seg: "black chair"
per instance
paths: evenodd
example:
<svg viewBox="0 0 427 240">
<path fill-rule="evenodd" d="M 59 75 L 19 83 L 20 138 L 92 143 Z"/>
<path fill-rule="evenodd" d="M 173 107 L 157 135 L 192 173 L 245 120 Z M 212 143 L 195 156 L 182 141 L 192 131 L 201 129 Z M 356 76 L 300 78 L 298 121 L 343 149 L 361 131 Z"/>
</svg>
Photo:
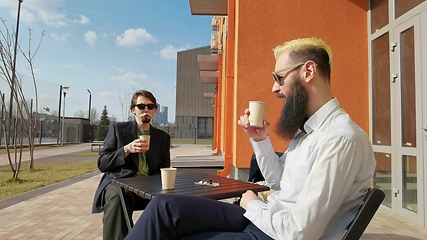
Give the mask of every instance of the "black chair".
<svg viewBox="0 0 427 240">
<path fill-rule="evenodd" d="M 354 219 L 350 224 L 347 229 L 347 231 L 342 240 L 356 240 L 360 238 L 382 202 L 385 196 L 384 192 L 380 189 L 376 188 L 371 188 L 367 194 Z M 250 168 L 249 179 L 250 182 L 254 182 L 263 181 L 264 179 L 258 166 L 255 155 L 254 153 L 252 156 Z M 278 152 L 275 153 L 280 157 L 284 153 Z M 240 198 L 233 203 L 235 204 L 239 204 Z"/>
<path fill-rule="evenodd" d="M 356 240 L 360 238 L 382 202 L 386 194 L 381 189 L 375 188 L 371 188 L 367 194 L 361 206 L 354 219 L 350 224 L 347 229 L 347 231 L 342 240 Z"/>
<path fill-rule="evenodd" d="M 253 153 L 251 157 L 250 168 L 248 181 L 253 183 L 265 180 L 259 168 L 256 158 L 255 153 Z M 283 152 L 275 152 L 278 157 L 281 157 L 283 154 Z"/>
</svg>

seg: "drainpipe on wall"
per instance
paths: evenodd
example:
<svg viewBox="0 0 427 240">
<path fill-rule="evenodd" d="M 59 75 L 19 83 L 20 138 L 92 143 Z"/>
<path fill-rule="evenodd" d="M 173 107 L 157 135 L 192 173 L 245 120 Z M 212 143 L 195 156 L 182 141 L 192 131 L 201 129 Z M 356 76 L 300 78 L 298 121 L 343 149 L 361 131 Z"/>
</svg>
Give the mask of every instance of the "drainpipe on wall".
<svg viewBox="0 0 427 240">
<path fill-rule="evenodd" d="M 216 126 L 215 133 L 215 138 L 216 152 L 212 154 L 215 156 L 219 156 L 222 152 L 222 124 L 221 126 L 222 113 L 221 108 L 222 110 L 222 100 L 221 102 L 222 97 L 223 83 L 222 85 L 223 73 L 223 69 L 222 71 L 223 63 L 223 58 L 222 54 L 218 54 L 218 60 L 219 58 L 218 65 L 219 72 L 218 74 L 219 78 L 218 81 L 217 90 L 215 96 L 215 115 L 214 119 L 216 123 L 214 125 Z"/>
<path fill-rule="evenodd" d="M 217 175 L 220 176 L 227 176 L 231 173 L 233 158 L 233 143 L 234 139 L 233 134 L 233 129 L 234 125 L 233 120 L 233 113 L 234 107 L 233 98 L 234 76 L 234 51 L 235 29 L 235 0 L 228 0 L 228 23 L 227 30 L 228 30 L 226 42 L 226 53 L 225 69 L 226 73 L 225 90 L 225 119 L 224 124 L 225 132 L 224 130 L 225 135 L 223 136 L 224 142 L 224 150 L 225 154 L 224 159 L 224 169 L 218 170 Z"/>
</svg>

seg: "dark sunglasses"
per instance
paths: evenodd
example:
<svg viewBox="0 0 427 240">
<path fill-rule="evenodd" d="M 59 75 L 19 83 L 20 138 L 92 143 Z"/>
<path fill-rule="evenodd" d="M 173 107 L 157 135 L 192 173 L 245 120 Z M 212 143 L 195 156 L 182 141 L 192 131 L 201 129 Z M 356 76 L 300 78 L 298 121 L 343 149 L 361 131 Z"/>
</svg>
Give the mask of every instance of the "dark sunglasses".
<svg viewBox="0 0 427 240">
<path fill-rule="evenodd" d="M 144 110 L 147 106 L 148 110 L 152 110 L 154 109 L 156 105 L 154 104 L 138 104 L 134 105 L 140 110 Z"/>
</svg>

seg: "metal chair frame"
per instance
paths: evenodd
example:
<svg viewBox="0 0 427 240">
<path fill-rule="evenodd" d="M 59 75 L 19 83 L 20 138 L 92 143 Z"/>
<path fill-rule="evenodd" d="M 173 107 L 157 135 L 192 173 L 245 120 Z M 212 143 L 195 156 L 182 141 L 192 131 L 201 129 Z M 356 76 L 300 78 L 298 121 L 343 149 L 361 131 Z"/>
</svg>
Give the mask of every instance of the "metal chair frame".
<svg viewBox="0 0 427 240">
<path fill-rule="evenodd" d="M 345 240 L 356 240 L 360 238 L 378 209 L 382 202 L 385 196 L 385 194 L 381 189 L 377 188 L 371 188 L 367 194 L 362 205 L 361 206 L 354 219 L 347 229 L 347 231 L 342 239 Z"/>
</svg>

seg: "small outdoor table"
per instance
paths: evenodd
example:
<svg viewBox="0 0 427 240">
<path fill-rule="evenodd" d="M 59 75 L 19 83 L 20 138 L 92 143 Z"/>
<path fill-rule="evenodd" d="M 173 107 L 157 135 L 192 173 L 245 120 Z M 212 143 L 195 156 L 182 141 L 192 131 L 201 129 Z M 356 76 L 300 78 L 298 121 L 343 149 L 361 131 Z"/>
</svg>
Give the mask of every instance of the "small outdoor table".
<svg viewBox="0 0 427 240">
<path fill-rule="evenodd" d="M 139 196 L 144 198 L 151 199 L 161 194 L 194 196 L 205 197 L 217 200 L 230 198 L 234 197 L 238 197 L 248 190 L 252 190 L 256 193 L 262 191 L 270 190 L 269 187 L 261 185 L 243 181 L 214 175 L 200 172 L 178 173 L 176 174 L 175 189 L 162 190 L 161 181 L 161 176 L 157 175 L 118 179 L 113 179 L 112 182 L 118 185 L 125 190 L 133 192 Z M 120 197 L 126 220 L 129 230 L 133 227 L 130 217 L 127 213 L 127 208 L 124 200 L 123 191 L 120 191 Z M 209 185 L 200 185 L 195 183 L 206 180 L 219 184 L 217 186 Z"/>
</svg>

